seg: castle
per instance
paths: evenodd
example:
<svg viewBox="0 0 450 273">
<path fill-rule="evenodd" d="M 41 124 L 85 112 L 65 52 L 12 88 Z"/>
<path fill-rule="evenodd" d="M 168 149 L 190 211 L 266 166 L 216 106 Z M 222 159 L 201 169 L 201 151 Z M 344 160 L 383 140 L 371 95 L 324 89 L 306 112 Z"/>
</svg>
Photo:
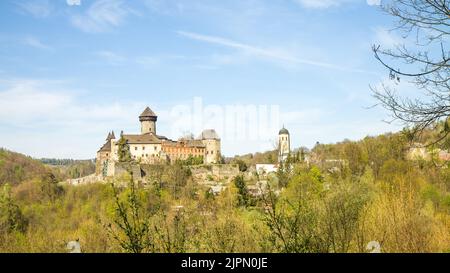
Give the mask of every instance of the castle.
<svg viewBox="0 0 450 273">
<path fill-rule="evenodd" d="M 185 137 L 175 141 L 164 136 L 158 135 L 156 128 L 157 116 L 148 106 L 139 117 L 141 125 L 141 134 L 127 134 L 121 133 L 120 139 L 116 139 L 114 132 L 110 132 L 106 139 L 106 143 L 98 150 L 96 158 L 96 175 L 113 176 L 115 173 L 115 164 L 119 161 L 119 157 L 118 153 L 119 149 L 119 140 L 122 139 L 128 146 L 132 161 L 139 162 L 145 164 L 159 164 L 172 163 L 178 160 L 185 160 L 189 158 L 201 158 L 204 164 L 214 164 L 219 162 L 221 157 L 221 141 L 214 129 L 205 130 L 195 139 L 192 137 Z"/>
</svg>

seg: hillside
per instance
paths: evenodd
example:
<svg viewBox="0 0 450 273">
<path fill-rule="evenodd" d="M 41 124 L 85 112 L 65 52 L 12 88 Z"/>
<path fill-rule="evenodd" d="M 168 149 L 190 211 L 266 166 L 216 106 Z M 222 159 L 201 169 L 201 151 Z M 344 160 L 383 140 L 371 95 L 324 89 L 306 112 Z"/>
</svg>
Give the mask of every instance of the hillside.
<svg viewBox="0 0 450 273">
<path fill-rule="evenodd" d="M 43 163 L 54 172 L 62 179 L 73 179 L 83 177 L 95 173 L 95 160 L 85 160 L 63 159 L 57 159 L 43 158 L 38 160 Z"/>
<path fill-rule="evenodd" d="M 21 182 L 29 180 L 34 178 L 39 177 L 50 170 L 41 163 L 41 162 L 30 157 L 22 154 L 6 150 L 7 149 L 0 148 L 0 185 L 7 183 L 14 185 L 18 184 Z"/>
<path fill-rule="evenodd" d="M 147 170 L 149 183 L 134 183 L 133 178 L 126 173 L 107 180 L 121 186 L 128 183 L 129 187 L 112 187 L 112 184 L 100 183 L 74 186 L 59 184 L 54 176 L 44 177 L 1 188 L 0 201 L 0 216 L 0 252 L 65 252 L 65 242 L 79 238 L 83 252 L 282 252 L 327 253 L 367 252 L 367 244 L 372 241 L 380 242 L 382 252 L 450 252 L 450 164 L 407 160 L 404 155 L 409 143 L 401 133 L 368 137 L 355 142 L 347 140 L 334 144 L 317 144 L 308 155 L 310 160 L 294 157 L 282 164 L 277 172 L 265 175 L 253 175 L 251 168 L 220 182 L 220 190 L 215 191 L 198 182 L 198 173 L 183 164 L 156 166 L 154 170 Z M 31 171 L 27 177 L 40 174 L 40 170 L 47 170 L 44 165 L 20 154 L 3 151 L 4 165 L 8 164 L 7 172 L 24 161 L 23 172 Z M 248 164 L 258 163 L 254 155 L 233 159 Z M 134 230 L 143 230 L 132 245 L 121 243 L 136 235 Z M 212 184 L 216 177 L 204 178 Z M 284 238 L 295 238 L 288 241 Z"/>
</svg>

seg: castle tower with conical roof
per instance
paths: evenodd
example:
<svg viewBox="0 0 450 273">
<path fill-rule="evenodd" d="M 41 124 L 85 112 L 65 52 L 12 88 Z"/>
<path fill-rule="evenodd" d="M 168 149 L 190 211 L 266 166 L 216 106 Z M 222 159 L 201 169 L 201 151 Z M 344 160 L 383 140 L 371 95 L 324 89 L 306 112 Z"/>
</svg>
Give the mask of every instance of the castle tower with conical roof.
<svg viewBox="0 0 450 273">
<path fill-rule="evenodd" d="M 145 109 L 139 117 L 139 121 L 141 122 L 141 134 L 145 134 L 149 133 L 157 135 L 156 134 L 156 127 L 157 115 L 148 107 L 145 108 Z"/>
</svg>

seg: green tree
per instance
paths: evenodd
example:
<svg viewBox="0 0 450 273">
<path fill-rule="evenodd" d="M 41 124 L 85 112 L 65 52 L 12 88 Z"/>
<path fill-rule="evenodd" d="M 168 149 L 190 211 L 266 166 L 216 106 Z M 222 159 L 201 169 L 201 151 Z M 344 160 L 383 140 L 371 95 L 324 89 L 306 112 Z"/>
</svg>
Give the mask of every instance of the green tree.
<svg viewBox="0 0 450 273">
<path fill-rule="evenodd" d="M 353 175 L 361 175 L 367 163 L 367 156 L 363 151 L 358 144 L 353 142 L 348 142 L 350 143 L 345 143 L 344 150 L 345 157 L 348 161 L 348 165 Z"/>
<path fill-rule="evenodd" d="M 122 135 L 117 143 L 118 147 L 118 151 L 119 161 L 122 162 L 130 162 L 131 160 L 131 155 L 129 146 L 127 141 Z"/>
<path fill-rule="evenodd" d="M 247 207 L 250 203 L 250 195 L 249 195 L 247 187 L 245 183 L 244 177 L 240 175 L 241 176 L 236 176 L 234 179 L 234 184 L 238 191 L 238 206 L 242 206 Z"/>
<path fill-rule="evenodd" d="M 41 176 L 40 187 L 41 187 L 41 191 L 45 197 L 49 200 L 53 202 L 54 201 L 60 196 L 63 194 L 64 190 L 58 183 L 58 181 L 54 174 L 50 172 L 47 172 Z"/>
<path fill-rule="evenodd" d="M 352 246 L 356 243 L 358 243 L 356 239 L 360 228 L 360 216 L 363 212 L 364 206 L 368 203 L 369 199 L 368 191 L 364 184 L 356 183 L 353 181 L 339 181 L 332 189 L 326 197 L 324 201 L 324 215 L 322 219 L 325 234 L 331 251 L 337 253 L 344 253 L 349 252 Z M 362 240 L 362 245 L 359 246 L 360 251 L 364 251 L 366 241 Z"/>
<path fill-rule="evenodd" d="M 189 179 L 191 178 L 192 174 L 191 170 L 187 167 L 184 166 L 178 162 L 178 163 L 175 164 L 166 168 L 167 180 L 166 186 L 170 191 L 173 196 L 177 199 L 180 198 L 182 192 L 183 186 L 184 188 L 187 184 Z"/>
<path fill-rule="evenodd" d="M 289 174 L 289 170 L 287 168 L 285 163 L 281 162 L 280 163 L 276 174 L 278 181 L 278 186 L 281 188 L 286 187 L 288 183 L 290 178 Z"/>
<path fill-rule="evenodd" d="M 239 170 L 240 172 L 244 172 L 247 171 L 248 167 L 246 163 L 242 160 L 240 159 L 236 159 L 231 162 L 234 164 L 238 164 Z"/>
<path fill-rule="evenodd" d="M 109 233 L 120 245 L 125 252 L 136 253 L 140 253 L 154 250 L 154 246 L 153 241 L 148 214 L 143 206 L 139 190 L 132 179 L 130 179 L 125 200 L 121 200 L 119 192 L 114 183 L 111 183 L 114 195 L 114 206 L 115 212 L 113 220 L 114 225 L 110 224 L 106 227 Z"/>
<path fill-rule="evenodd" d="M 163 252 L 170 253 L 182 253 L 186 252 L 187 245 L 189 237 L 188 228 L 185 215 L 182 209 L 176 211 L 176 212 L 172 219 L 164 212 L 159 213 L 156 224 L 154 226 L 155 234 L 157 238 L 159 247 Z"/>
<path fill-rule="evenodd" d="M 2 188 L 2 192 L 0 194 L 0 232 L 11 232 L 16 231 L 23 232 L 26 230 L 28 222 L 22 213 L 20 208 L 14 201 L 11 195 L 11 188 L 9 184 L 5 184 Z"/>
<path fill-rule="evenodd" d="M 262 197 L 265 207 L 264 222 L 269 231 L 268 235 L 266 239 L 275 247 L 275 250 L 284 253 L 297 253 L 328 252 L 329 247 L 328 240 L 321 235 L 319 230 L 320 212 L 313 201 L 319 192 L 318 185 L 307 179 L 300 179 L 296 182 L 291 182 L 285 192 L 290 192 L 285 196 L 277 197 L 275 193 L 270 188 Z"/>
</svg>

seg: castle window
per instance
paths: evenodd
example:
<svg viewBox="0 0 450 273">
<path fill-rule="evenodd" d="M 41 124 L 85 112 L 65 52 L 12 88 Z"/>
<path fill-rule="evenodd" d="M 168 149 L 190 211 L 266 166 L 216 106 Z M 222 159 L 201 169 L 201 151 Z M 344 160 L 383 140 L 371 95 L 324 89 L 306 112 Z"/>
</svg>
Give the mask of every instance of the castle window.
<svg viewBox="0 0 450 273">
<path fill-rule="evenodd" d="M 145 146 L 142 146 L 142 150 L 145 150 Z"/>
<path fill-rule="evenodd" d="M 138 147 L 135 147 L 135 150 L 138 150 Z"/>
<path fill-rule="evenodd" d="M 154 148 L 155 152 L 157 149 L 157 147 L 155 145 Z"/>
<path fill-rule="evenodd" d="M 106 156 L 108 156 L 108 153 L 106 153 Z"/>
</svg>

